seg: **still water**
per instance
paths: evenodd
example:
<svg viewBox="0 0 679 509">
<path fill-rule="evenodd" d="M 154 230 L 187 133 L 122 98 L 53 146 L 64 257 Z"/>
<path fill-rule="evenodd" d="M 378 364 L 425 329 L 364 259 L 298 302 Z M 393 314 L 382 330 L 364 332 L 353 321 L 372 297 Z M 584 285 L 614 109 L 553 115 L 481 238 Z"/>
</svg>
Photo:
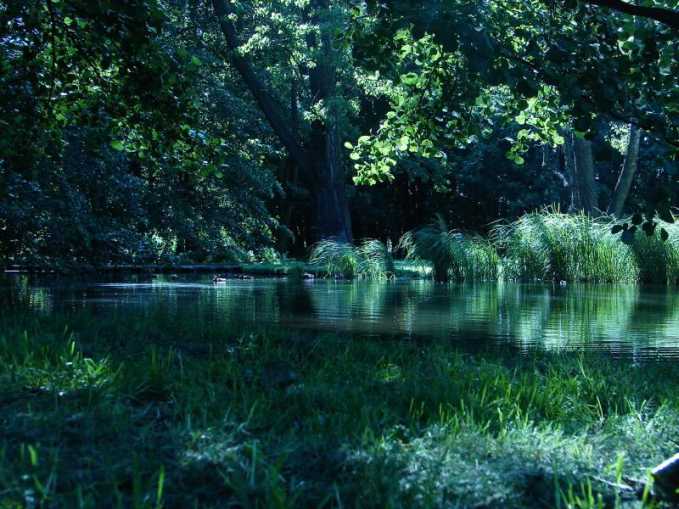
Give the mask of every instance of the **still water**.
<svg viewBox="0 0 679 509">
<path fill-rule="evenodd" d="M 527 352 L 534 349 L 606 351 L 613 355 L 636 358 L 679 358 L 679 291 L 663 288 L 642 288 L 634 286 L 576 285 L 564 286 L 503 283 L 444 285 L 426 281 L 368 282 L 341 282 L 327 281 L 293 282 L 280 279 L 235 280 L 214 286 L 208 276 L 151 276 L 112 281 L 75 281 L 18 276 L 3 279 L 0 286 L 1 310 L 23 305 L 35 316 L 78 316 L 84 314 L 93 318 L 88 323 L 119 323 L 132 329 L 138 324 L 155 322 L 155 335 L 183 333 L 188 338 L 209 336 L 211 331 L 241 333 L 258 330 L 279 330 L 302 335 L 337 334 L 354 338 L 406 338 L 416 340 L 437 339 L 457 342 L 464 348 L 509 348 Z M 146 328 L 140 335 L 152 335 Z"/>
</svg>

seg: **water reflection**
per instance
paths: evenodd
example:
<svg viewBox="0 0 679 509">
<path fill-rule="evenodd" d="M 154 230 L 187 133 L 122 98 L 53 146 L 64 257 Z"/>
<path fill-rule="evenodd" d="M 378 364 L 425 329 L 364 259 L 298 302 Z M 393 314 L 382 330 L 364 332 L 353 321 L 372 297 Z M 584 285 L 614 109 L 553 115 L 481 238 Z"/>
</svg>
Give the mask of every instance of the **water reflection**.
<svg viewBox="0 0 679 509">
<path fill-rule="evenodd" d="M 167 277 L 137 278 L 119 282 L 73 282 L 58 280 L 29 281 L 25 276 L 6 279 L 0 286 L 0 304 L 4 309 L 21 304 L 39 315 L 84 310 L 98 316 L 119 317 L 126 320 L 154 317 L 176 328 L 189 321 L 192 335 L 204 335 L 217 326 L 231 326 L 241 331 L 259 327 L 280 328 L 308 333 L 333 332 L 359 337 L 437 338 L 477 345 L 509 345 L 526 351 L 536 347 L 551 350 L 584 348 L 608 351 L 617 355 L 679 357 L 679 293 L 665 288 L 650 289 L 633 286 L 578 285 L 563 287 L 549 285 L 489 284 L 442 285 L 427 281 L 397 282 L 288 282 L 284 280 L 237 280 L 221 285 L 212 285 L 208 278 L 186 279 Z"/>
</svg>

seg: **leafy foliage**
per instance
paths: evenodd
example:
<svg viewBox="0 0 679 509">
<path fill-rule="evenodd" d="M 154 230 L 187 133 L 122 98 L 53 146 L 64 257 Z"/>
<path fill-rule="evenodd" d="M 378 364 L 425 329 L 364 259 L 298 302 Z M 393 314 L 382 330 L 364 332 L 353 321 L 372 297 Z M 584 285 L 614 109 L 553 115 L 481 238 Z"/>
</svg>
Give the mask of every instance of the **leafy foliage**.
<svg viewBox="0 0 679 509">
<path fill-rule="evenodd" d="M 414 129 L 418 139 L 434 140 L 434 150 L 423 150 L 421 156 L 439 155 L 445 148 L 473 143 L 498 121 L 507 124 L 516 121 L 521 127 L 507 156 L 519 164 L 530 141 L 561 145 L 564 139 L 559 130 L 569 125 L 580 133 L 590 135 L 596 130 L 599 119 L 634 122 L 676 148 L 677 126 L 675 115 L 679 98 L 677 84 L 669 78 L 677 64 L 676 41 L 671 29 L 648 20 L 634 21 L 624 14 L 604 12 L 583 2 L 573 9 L 554 10 L 543 2 L 501 1 L 472 9 L 462 2 L 446 2 L 440 6 L 423 7 L 407 0 L 393 3 L 383 21 L 389 26 L 401 26 L 404 20 L 412 21 L 411 31 L 434 32 L 412 40 L 400 32 L 395 39 L 403 42 L 399 64 L 409 65 L 407 54 L 417 54 L 411 73 L 399 69 L 396 73 L 409 78 L 390 97 L 390 110 L 381 127 L 370 136 L 362 138 L 353 152 L 359 182 L 371 184 L 391 177 L 391 170 L 409 150 L 398 150 L 400 137 L 409 135 L 408 129 Z M 430 83 L 424 76 L 435 76 Z M 616 83 L 609 88 L 604 83 Z"/>
<path fill-rule="evenodd" d="M 0 8 L 0 114 L 3 124 L 0 155 L 0 256 L 9 264 L 93 263 L 236 259 L 245 258 L 246 252 L 267 244 L 277 227 L 265 204 L 277 188 L 270 172 L 262 168 L 257 147 L 245 153 L 240 146 L 247 133 L 233 133 L 228 141 L 220 135 L 225 121 L 199 127 L 208 118 L 200 83 L 202 71 L 200 59 L 190 53 L 176 33 L 179 22 L 173 10 L 158 2 L 13 2 Z M 224 111 L 238 109 L 234 104 Z"/>
</svg>

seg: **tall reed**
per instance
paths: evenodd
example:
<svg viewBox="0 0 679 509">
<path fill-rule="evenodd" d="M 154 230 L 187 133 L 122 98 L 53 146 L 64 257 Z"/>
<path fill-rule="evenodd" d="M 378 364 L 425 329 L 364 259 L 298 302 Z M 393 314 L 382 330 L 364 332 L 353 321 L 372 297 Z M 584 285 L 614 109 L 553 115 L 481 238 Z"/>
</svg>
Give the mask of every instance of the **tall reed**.
<svg viewBox="0 0 679 509">
<path fill-rule="evenodd" d="M 469 236 L 449 227 L 440 215 L 430 224 L 405 233 L 399 241 L 398 248 L 405 253 L 406 259 L 431 264 L 433 277 L 439 281 L 470 281 L 506 279 L 524 281 L 551 281 L 609 283 L 629 283 L 638 282 L 679 285 L 679 226 L 660 221 L 656 232 L 650 236 L 639 230 L 627 241 L 611 231 L 616 221 L 611 216 L 592 217 L 583 213 L 565 214 L 554 208 L 547 208 L 540 211 L 525 214 L 513 222 L 495 225 L 488 239 L 477 236 Z M 378 240 L 366 240 L 357 246 L 325 239 L 314 246 L 310 261 L 329 277 L 381 279 L 393 276 L 395 271 L 391 249 Z M 658 233 L 662 227 L 668 233 L 668 239 L 663 241 Z"/>
<path fill-rule="evenodd" d="M 488 280 L 497 279 L 500 274 L 500 259 L 494 247 L 490 241 L 478 237 L 468 238 L 458 231 L 449 228 L 442 216 L 437 216 L 432 223 L 421 228 L 405 233 L 400 240 L 399 247 L 404 250 L 408 259 L 429 261 L 432 265 L 434 278 L 439 281 L 456 280 Z"/>
<path fill-rule="evenodd" d="M 365 240 L 357 246 L 329 239 L 318 242 L 312 249 L 309 262 L 318 268 L 321 273 L 328 277 L 343 278 L 350 279 L 355 277 L 367 279 L 384 279 L 393 277 L 395 271 L 393 259 L 388 246 L 378 240 L 370 239 Z"/>
<path fill-rule="evenodd" d="M 646 283 L 664 284 L 675 285 L 679 284 L 679 225 L 658 221 L 659 225 L 656 230 L 662 228 L 668 232 L 668 239 L 664 242 L 657 233 L 649 237 L 641 231 L 636 232 L 631 246 L 635 261 L 640 271 L 640 280 Z"/>
<path fill-rule="evenodd" d="M 597 282 L 616 283 L 638 281 L 639 271 L 632 248 L 611 233 L 612 219 L 607 217 L 593 218 L 584 214 L 565 214 L 553 209 L 546 209 L 540 212 L 529 213 L 510 224 L 496 226 L 492 234 L 494 241 L 502 253 L 506 278 L 520 280 L 553 280 L 575 282 Z"/>
</svg>

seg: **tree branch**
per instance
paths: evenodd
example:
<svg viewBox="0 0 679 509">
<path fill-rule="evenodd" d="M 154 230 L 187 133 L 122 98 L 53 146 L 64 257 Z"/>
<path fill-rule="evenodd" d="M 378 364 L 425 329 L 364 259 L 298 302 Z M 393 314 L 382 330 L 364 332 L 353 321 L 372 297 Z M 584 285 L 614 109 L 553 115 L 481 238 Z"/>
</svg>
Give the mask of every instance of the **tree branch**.
<svg viewBox="0 0 679 509">
<path fill-rule="evenodd" d="M 585 0 L 586 3 L 615 10 L 624 13 L 645 18 L 654 20 L 664 24 L 673 29 L 679 30 L 679 11 L 667 8 L 641 6 L 634 4 L 625 2 L 621 0 Z"/>
<path fill-rule="evenodd" d="M 227 45 L 231 62 L 242 78 L 274 132 L 280 140 L 296 164 L 304 171 L 308 171 L 308 161 L 305 152 L 295 134 L 289 121 L 283 113 L 283 109 L 274 98 L 272 93 L 265 84 L 257 75 L 250 62 L 238 54 L 239 43 L 236 29 L 234 25 L 228 18 L 229 11 L 225 0 L 212 0 L 212 4 Z"/>
</svg>

